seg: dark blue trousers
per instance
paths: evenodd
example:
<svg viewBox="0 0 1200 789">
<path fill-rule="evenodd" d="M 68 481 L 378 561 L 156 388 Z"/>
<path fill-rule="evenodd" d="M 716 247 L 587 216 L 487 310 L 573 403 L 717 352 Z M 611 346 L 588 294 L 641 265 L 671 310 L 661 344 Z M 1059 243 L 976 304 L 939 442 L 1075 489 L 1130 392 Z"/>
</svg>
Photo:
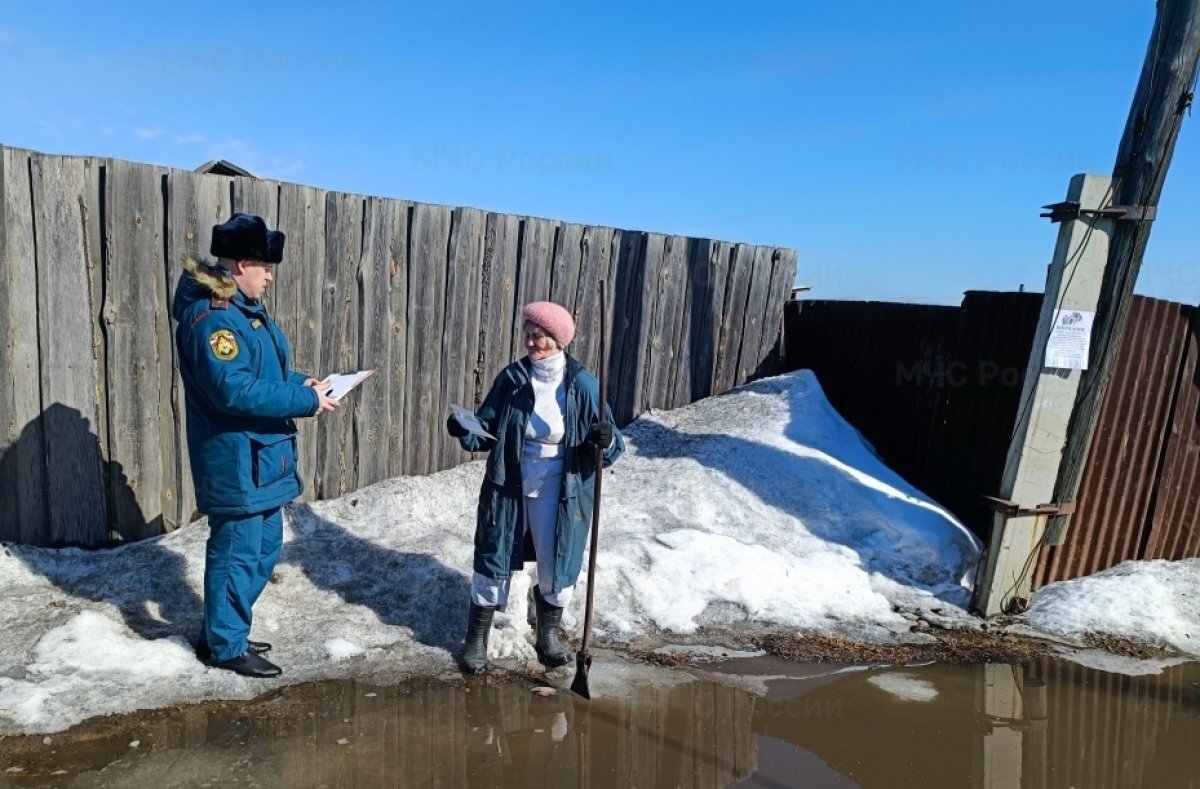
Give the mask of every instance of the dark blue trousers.
<svg viewBox="0 0 1200 789">
<path fill-rule="evenodd" d="M 280 554 L 282 543 L 282 508 L 277 508 L 265 512 L 244 516 L 209 515 L 210 534 L 207 544 L 204 583 L 205 618 L 204 633 L 214 661 L 227 661 L 245 653 L 252 622 L 252 608 L 268 582 Z"/>
</svg>

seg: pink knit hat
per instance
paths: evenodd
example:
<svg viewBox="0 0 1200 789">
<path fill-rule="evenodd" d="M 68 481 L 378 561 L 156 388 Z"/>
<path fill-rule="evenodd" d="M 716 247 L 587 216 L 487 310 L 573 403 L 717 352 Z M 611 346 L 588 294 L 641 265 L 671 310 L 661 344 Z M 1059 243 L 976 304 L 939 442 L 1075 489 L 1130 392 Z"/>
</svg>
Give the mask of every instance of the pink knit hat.
<svg viewBox="0 0 1200 789">
<path fill-rule="evenodd" d="M 575 324 L 569 312 L 563 307 L 555 303 L 547 301 L 540 301 L 527 304 L 522 311 L 523 321 L 533 323 L 540 327 L 555 339 L 560 346 L 565 346 L 569 344 L 575 335 Z"/>
</svg>

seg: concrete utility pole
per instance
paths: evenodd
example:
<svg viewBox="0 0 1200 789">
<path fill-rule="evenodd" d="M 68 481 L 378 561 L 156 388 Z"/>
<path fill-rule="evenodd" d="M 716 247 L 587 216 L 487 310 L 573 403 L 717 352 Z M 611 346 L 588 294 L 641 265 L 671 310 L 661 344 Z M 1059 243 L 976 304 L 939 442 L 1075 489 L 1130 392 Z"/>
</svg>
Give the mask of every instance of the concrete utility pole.
<svg viewBox="0 0 1200 789">
<path fill-rule="evenodd" d="M 1184 115 L 1192 108 L 1200 50 L 1200 0 L 1159 0 L 1157 18 L 1116 160 L 1113 175 L 1113 209 L 1115 223 L 1093 328 L 1089 368 L 1084 372 L 1072 416 L 1053 497 L 1054 502 L 1075 502 L 1101 407 L 1103 403 L 1153 219 Z M 1068 514 L 1052 518 L 1046 539 L 1052 544 L 1062 543 L 1070 519 Z"/>
<path fill-rule="evenodd" d="M 1058 510 L 1052 505 L 1054 485 L 1067 441 L 1068 426 L 1081 381 L 1081 370 L 1048 367 L 1045 350 L 1062 315 L 1096 311 L 1115 221 L 1102 215 L 1112 195 L 1110 177 L 1083 174 L 1072 177 L 1065 201 L 1048 208 L 1060 210 L 1068 206 L 1078 216 L 1062 221 L 1054 255 L 1048 270 L 1043 299 L 1000 489 L 992 502 L 995 512 L 987 550 L 976 590 L 974 607 L 986 617 L 1016 608 L 1030 596 L 1032 574 L 1044 537 L 1048 518 Z"/>
</svg>

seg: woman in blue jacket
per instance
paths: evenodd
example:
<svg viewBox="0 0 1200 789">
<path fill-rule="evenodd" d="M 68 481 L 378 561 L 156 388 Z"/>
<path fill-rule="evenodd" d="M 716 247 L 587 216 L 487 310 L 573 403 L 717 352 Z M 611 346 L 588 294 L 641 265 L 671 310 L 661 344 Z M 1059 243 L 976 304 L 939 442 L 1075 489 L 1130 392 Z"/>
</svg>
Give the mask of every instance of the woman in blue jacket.
<svg viewBox="0 0 1200 789">
<path fill-rule="evenodd" d="M 623 438 L 613 427 L 610 409 L 600 402 L 598 382 L 565 349 L 575 334 L 574 322 L 565 308 L 551 302 L 534 302 L 522 310 L 524 342 L 528 355 L 501 370 L 476 415 L 492 439 L 468 431 L 453 415 L 447 421 L 447 430 L 469 452 L 489 451 L 478 505 L 469 620 L 464 649 L 459 661 L 464 672 L 481 673 L 487 669 L 487 642 L 494 611 L 506 607 L 512 572 L 522 569 L 528 543 L 536 554 L 538 583 L 534 588 L 537 617 L 536 653 L 546 667 L 564 666 L 572 656 L 558 639 L 563 610 L 569 603 L 580 570 L 592 513 L 596 447 L 603 448 L 603 467 L 611 465 L 624 451 Z"/>
</svg>

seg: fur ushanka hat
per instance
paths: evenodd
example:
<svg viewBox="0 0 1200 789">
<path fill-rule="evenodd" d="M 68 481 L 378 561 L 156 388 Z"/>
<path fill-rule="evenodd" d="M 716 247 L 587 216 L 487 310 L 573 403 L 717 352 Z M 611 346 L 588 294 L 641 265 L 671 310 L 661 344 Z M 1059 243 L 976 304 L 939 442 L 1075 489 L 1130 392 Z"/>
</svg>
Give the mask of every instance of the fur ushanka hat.
<svg viewBox="0 0 1200 789">
<path fill-rule="evenodd" d="M 215 257 L 236 260 L 247 260 L 276 264 L 281 263 L 286 234 L 276 230 L 268 230 L 263 219 L 259 216 L 240 213 L 234 213 L 228 221 L 213 227 L 210 253 Z"/>
</svg>

